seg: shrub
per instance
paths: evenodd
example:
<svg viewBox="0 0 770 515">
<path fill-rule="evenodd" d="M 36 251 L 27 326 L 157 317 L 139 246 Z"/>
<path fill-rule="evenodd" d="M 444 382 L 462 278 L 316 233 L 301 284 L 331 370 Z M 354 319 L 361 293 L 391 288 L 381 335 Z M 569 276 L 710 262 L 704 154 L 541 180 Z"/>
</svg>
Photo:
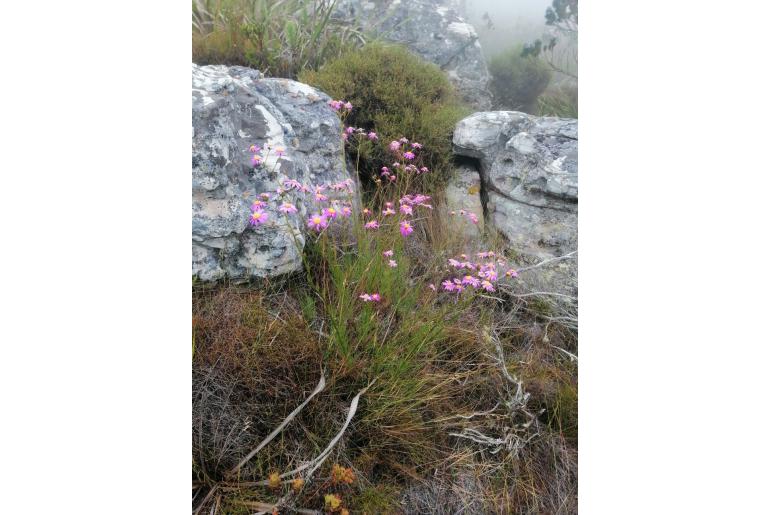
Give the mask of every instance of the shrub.
<svg viewBox="0 0 770 515">
<path fill-rule="evenodd" d="M 542 95 L 538 100 L 538 113 L 542 116 L 555 116 L 567 118 L 578 118 L 578 90 L 577 86 L 567 85 L 562 85 Z"/>
<path fill-rule="evenodd" d="M 369 44 L 359 50 L 351 52 L 328 62 L 317 71 L 306 71 L 300 74 L 300 80 L 317 87 L 334 97 L 346 99 L 356 105 L 345 122 L 367 130 L 376 130 L 382 141 L 396 140 L 403 136 L 424 145 L 423 164 L 432 170 L 432 175 L 420 180 L 425 189 L 432 190 L 441 185 L 448 175 L 451 162 L 451 139 L 455 124 L 470 111 L 459 101 L 453 87 L 444 74 L 437 66 L 422 60 L 401 47 L 378 44 Z M 361 171 L 365 177 L 378 176 L 382 166 L 390 166 L 393 161 L 384 146 L 361 150 Z"/>
<path fill-rule="evenodd" d="M 364 36 L 351 27 L 339 23 L 330 17 L 336 5 L 336 0 L 195 0 L 192 5 L 192 60 L 200 65 L 211 64 L 242 65 L 258 69 L 269 76 L 295 78 L 300 71 L 307 68 L 316 68 L 329 59 L 340 55 L 364 41 Z"/>
<path fill-rule="evenodd" d="M 496 104 L 503 109 L 517 110 L 535 114 L 537 98 L 546 90 L 551 78 L 551 72 L 547 64 L 538 58 L 529 56 L 522 56 L 523 46 L 515 46 L 493 58 L 489 67 L 492 77 L 490 87 Z"/>
</svg>

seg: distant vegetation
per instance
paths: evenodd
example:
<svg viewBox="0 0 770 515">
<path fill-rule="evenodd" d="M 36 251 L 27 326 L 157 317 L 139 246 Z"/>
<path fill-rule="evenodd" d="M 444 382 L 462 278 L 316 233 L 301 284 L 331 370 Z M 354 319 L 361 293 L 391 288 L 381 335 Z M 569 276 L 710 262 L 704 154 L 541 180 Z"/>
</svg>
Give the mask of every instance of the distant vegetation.
<svg viewBox="0 0 770 515">
<path fill-rule="evenodd" d="M 510 48 L 492 59 L 489 66 L 492 77 L 490 86 L 496 105 L 502 109 L 523 111 L 529 113 L 537 113 L 537 99 L 548 87 L 552 74 L 547 64 L 540 59 L 533 57 L 526 57 L 522 55 L 523 47 L 519 45 Z"/>
<path fill-rule="evenodd" d="M 542 116 L 555 116 L 569 118 L 578 118 L 578 90 L 577 86 L 567 82 L 553 88 L 551 88 L 538 98 L 538 114 Z"/>
</svg>

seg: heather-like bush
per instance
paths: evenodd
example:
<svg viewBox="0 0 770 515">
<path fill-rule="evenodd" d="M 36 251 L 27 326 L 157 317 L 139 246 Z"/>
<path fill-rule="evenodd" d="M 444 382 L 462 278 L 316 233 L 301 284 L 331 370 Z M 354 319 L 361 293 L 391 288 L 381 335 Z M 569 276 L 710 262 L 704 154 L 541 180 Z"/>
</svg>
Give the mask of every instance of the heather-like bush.
<svg viewBox="0 0 770 515">
<path fill-rule="evenodd" d="M 378 44 L 371 44 L 328 62 L 317 71 L 305 71 L 300 74 L 300 80 L 316 87 L 334 97 L 347 99 L 357 107 L 347 116 L 346 123 L 369 131 L 375 129 L 383 141 L 398 140 L 401 136 L 420 143 L 425 147 L 421 153 L 423 163 L 434 173 L 417 180 L 425 189 L 431 191 L 446 179 L 451 163 L 451 138 L 456 122 L 470 112 L 460 102 L 451 83 L 437 66 L 422 60 L 401 47 Z M 385 147 L 360 148 L 360 169 L 364 177 L 378 176 L 382 167 L 391 165 L 394 161 Z"/>
<path fill-rule="evenodd" d="M 545 62 L 536 57 L 522 55 L 523 46 L 515 46 L 493 58 L 488 66 L 492 76 L 490 86 L 495 102 L 500 109 L 515 110 L 535 114 L 537 109 L 537 99 L 546 89 L 551 78 L 551 71 Z"/>
</svg>

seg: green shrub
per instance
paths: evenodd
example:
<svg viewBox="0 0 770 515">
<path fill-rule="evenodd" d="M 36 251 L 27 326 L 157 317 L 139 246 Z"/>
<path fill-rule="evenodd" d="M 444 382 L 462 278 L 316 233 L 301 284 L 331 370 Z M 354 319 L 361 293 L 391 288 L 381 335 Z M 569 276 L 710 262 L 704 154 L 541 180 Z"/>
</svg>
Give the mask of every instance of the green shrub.
<svg viewBox="0 0 770 515">
<path fill-rule="evenodd" d="M 339 56 L 364 41 L 363 35 L 352 28 L 338 23 L 330 18 L 338 0 L 195 0 L 192 5 L 192 60 L 200 65 L 211 64 L 242 65 L 255 68 L 270 76 L 295 78 L 300 71 L 307 68 L 317 68 L 330 58 Z"/>
<path fill-rule="evenodd" d="M 451 162 L 451 139 L 456 122 L 470 112 L 459 100 L 453 87 L 444 74 L 437 66 L 422 60 L 401 47 L 378 44 L 371 44 L 330 61 L 317 71 L 306 71 L 300 74 L 300 80 L 317 87 L 334 98 L 344 99 L 352 103 L 355 108 L 345 121 L 349 125 L 377 131 L 380 141 L 386 142 L 404 137 L 424 145 L 423 162 L 432 172 L 423 176 L 424 183 L 420 185 L 427 192 L 431 192 L 447 178 Z M 361 172 L 364 177 L 378 174 L 381 167 L 392 164 L 393 158 L 384 148 L 383 144 L 363 150 Z"/>
<path fill-rule="evenodd" d="M 542 95 L 538 100 L 538 114 L 542 116 L 555 116 L 567 118 L 578 118 L 578 90 L 576 86 L 567 86 L 559 87 Z"/>
<path fill-rule="evenodd" d="M 511 48 L 492 59 L 489 67 L 492 77 L 490 88 L 493 94 L 495 102 L 499 108 L 523 111 L 529 113 L 536 113 L 537 99 L 546 89 L 551 78 L 551 72 L 547 64 L 539 58 L 528 56 L 522 56 L 523 47 L 519 45 Z"/>
</svg>

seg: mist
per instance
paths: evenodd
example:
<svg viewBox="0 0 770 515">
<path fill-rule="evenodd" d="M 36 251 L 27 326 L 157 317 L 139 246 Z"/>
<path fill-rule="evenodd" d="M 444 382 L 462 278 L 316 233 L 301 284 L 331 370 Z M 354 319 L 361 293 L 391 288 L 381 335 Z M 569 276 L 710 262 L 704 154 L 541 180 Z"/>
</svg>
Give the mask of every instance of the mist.
<svg viewBox="0 0 770 515">
<path fill-rule="evenodd" d="M 551 4 L 551 0 L 459 0 L 469 21 L 476 29 L 485 56 L 489 59 L 514 45 L 528 43 L 542 37 L 546 27 L 545 22 L 545 11 Z"/>
</svg>

